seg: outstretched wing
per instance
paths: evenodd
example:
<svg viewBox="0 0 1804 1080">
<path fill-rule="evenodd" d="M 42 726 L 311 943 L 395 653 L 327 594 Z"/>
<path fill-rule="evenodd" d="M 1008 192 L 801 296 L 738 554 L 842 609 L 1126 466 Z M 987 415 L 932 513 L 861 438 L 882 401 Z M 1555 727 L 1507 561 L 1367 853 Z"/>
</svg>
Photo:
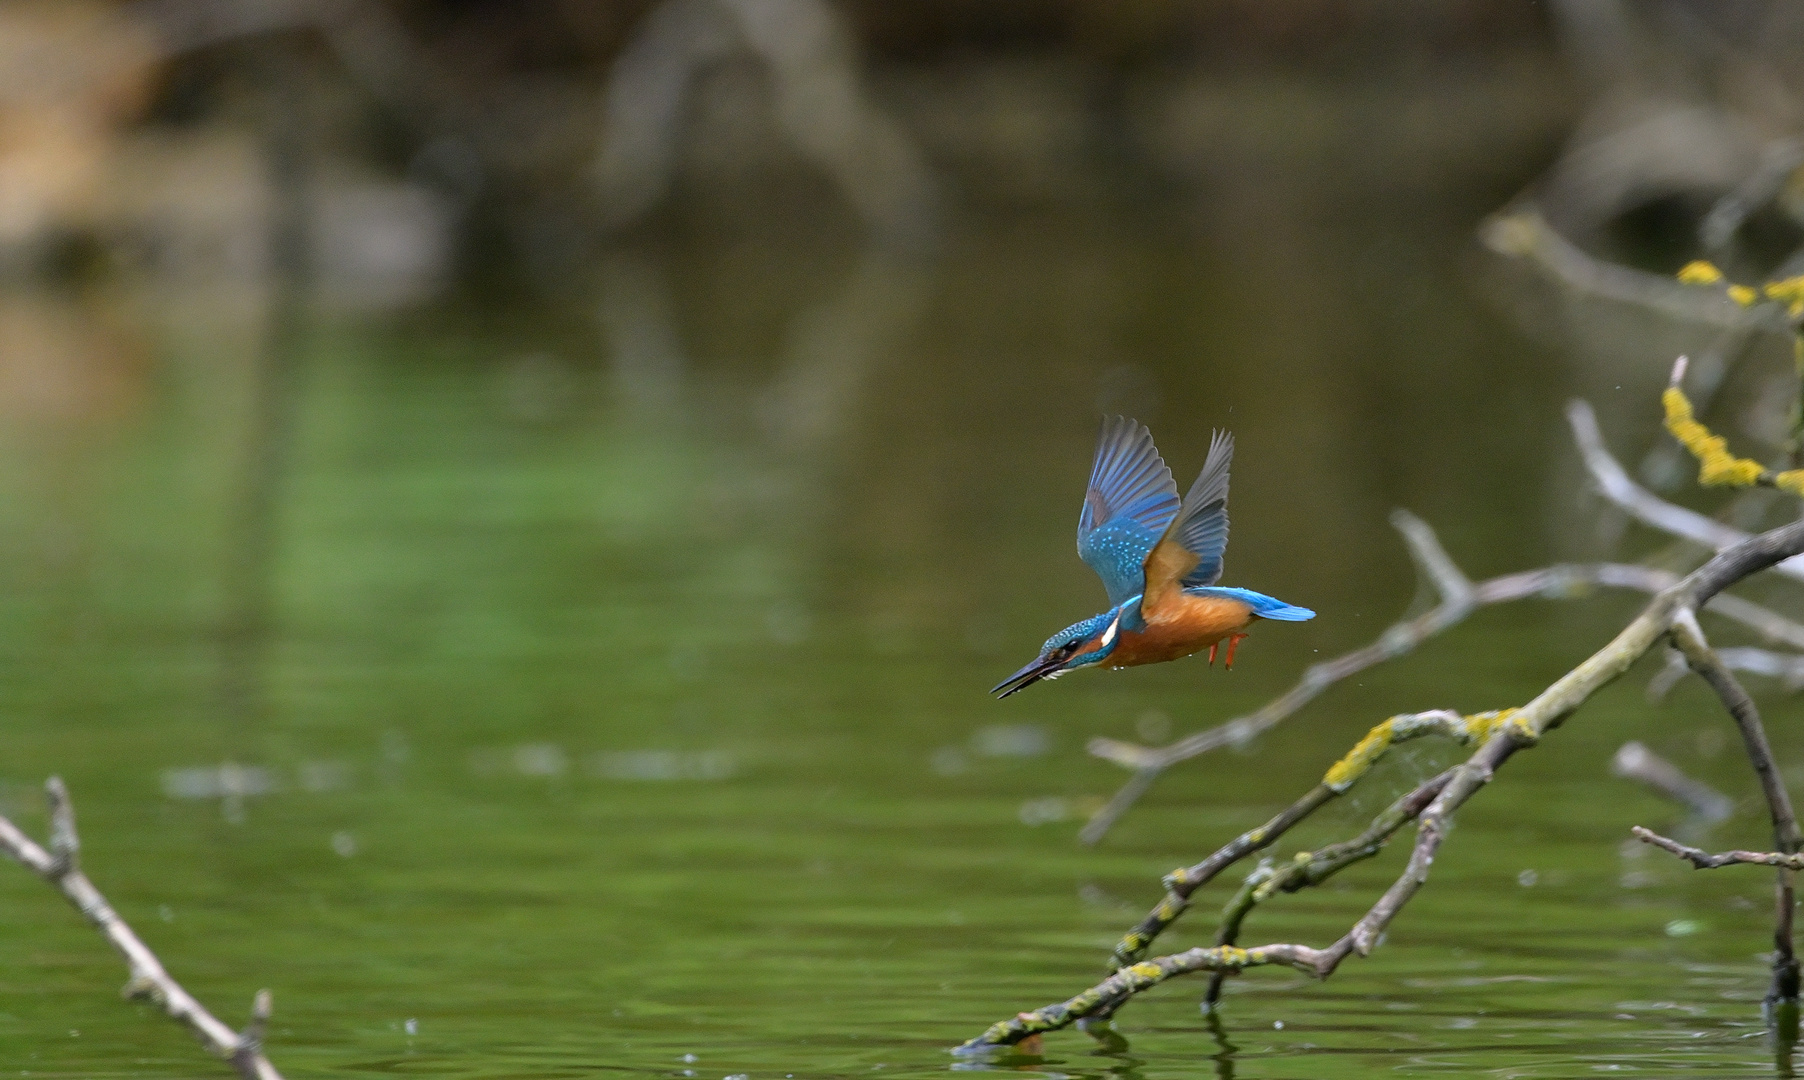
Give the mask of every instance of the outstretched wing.
<svg viewBox="0 0 1804 1080">
<path fill-rule="evenodd" d="M 1142 610 L 1155 610 L 1171 590 L 1214 584 L 1221 576 L 1229 525 L 1226 507 L 1234 443 L 1231 432 L 1215 432 L 1204 468 L 1165 531 L 1148 554 L 1144 566 L 1145 597 Z"/>
<path fill-rule="evenodd" d="M 1107 417 L 1103 425 L 1080 517 L 1077 540 L 1080 557 L 1098 574 L 1105 586 L 1112 606 L 1143 592 L 1145 561 L 1181 507 L 1173 477 L 1157 451 L 1147 427 L 1124 417 Z"/>
</svg>

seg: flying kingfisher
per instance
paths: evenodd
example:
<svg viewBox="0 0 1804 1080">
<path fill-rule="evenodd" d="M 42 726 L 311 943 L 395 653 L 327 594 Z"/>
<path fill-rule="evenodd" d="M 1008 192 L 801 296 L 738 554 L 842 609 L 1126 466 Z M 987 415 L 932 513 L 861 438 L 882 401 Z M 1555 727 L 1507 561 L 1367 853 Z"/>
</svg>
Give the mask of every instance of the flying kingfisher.
<svg viewBox="0 0 1804 1080">
<path fill-rule="evenodd" d="M 1248 589 L 1218 586 L 1229 529 L 1226 506 L 1233 441 L 1231 432 L 1215 431 L 1202 473 L 1181 502 L 1171 473 L 1155 448 L 1149 429 L 1132 419 L 1111 416 L 1104 421 L 1078 525 L 1078 554 L 1103 580 L 1112 608 L 1060 631 L 1045 643 L 1037 657 L 992 690 L 999 698 L 1075 669 L 1099 665 L 1118 668 L 1175 660 L 1208 648 L 1212 665 L 1220 642 L 1227 639 L 1226 662 L 1230 668 L 1244 629 L 1255 619 L 1297 622 L 1313 619 L 1315 612 Z"/>
</svg>

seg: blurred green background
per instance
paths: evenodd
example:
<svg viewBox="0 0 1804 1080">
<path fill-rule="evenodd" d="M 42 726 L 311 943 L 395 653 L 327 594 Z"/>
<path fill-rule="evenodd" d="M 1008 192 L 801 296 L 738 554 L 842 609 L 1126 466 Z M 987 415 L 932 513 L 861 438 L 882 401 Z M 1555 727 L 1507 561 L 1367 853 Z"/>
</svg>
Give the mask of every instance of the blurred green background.
<svg viewBox="0 0 1804 1080">
<path fill-rule="evenodd" d="M 40 835 L 42 778 L 69 780 L 93 878 L 190 990 L 236 1025 L 259 986 L 276 993 L 270 1055 L 288 1076 L 795 1078 L 945 1071 L 947 1045 L 1094 982 L 1110 944 L 1158 897 L 1158 877 L 1266 818 L 1391 712 L 1518 705 L 1609 637 L 1639 603 L 1619 594 L 1490 609 L 1416 653 L 1343 684 L 1262 739 L 1177 767 L 1094 849 L 1074 832 L 1128 774 L 1082 751 L 1093 734 L 1156 745 L 1246 713 L 1425 599 L 1388 511 L 1415 510 L 1474 578 L 1581 557 L 1697 561 L 1589 496 L 1561 414 L 1568 397 L 1592 400 L 1619 455 L 1677 499 L 1704 507 L 1659 441 L 1657 394 L 1677 350 L 1721 354 L 1711 420 L 1772 454 L 1795 386 L 1784 338 L 1681 319 L 1560 268 L 1614 267 L 1648 290 L 1700 252 L 1699 221 L 1738 189 L 1761 198 L 1713 258 L 1748 274 L 1780 268 L 1801 237 L 1784 154 L 1797 121 L 1795 16 L 1782 4 L 981 1 L 11 2 L 0 19 L 0 811 Z M 1130 1049 L 1110 1055 L 1067 1033 L 1022 1068 L 1050 1076 L 1364 1076 L 1382 1070 L 1566 1077 L 1600 1070 L 1772 1075 L 1759 1014 L 1771 904 L 1762 872 L 1700 874 L 1627 843 L 1630 824 L 1673 829 L 1681 812 L 1607 771 L 1616 747 L 1637 738 L 1737 799 L 1737 816 L 1689 837 L 1715 847 L 1762 845 L 1764 811 L 1715 701 L 1693 683 L 1649 704 L 1649 661 L 1473 800 L 1423 892 L 1378 951 L 1320 986 L 1275 970 L 1235 979 L 1217 1021 L 1198 1016 L 1201 982 L 1168 985 L 1120 1014 Z M 1315 622 L 1261 627 L 1229 674 L 1196 661 L 1066 680 L 996 703 L 984 691 L 1102 599 L 1071 538 L 1099 415 L 1143 419 L 1184 483 L 1220 426 L 1238 437 L 1227 582 L 1316 608 Z M 80 1078 L 223 1075 L 174 1024 L 116 997 L 123 967 L 59 897 L 20 868 L 0 871 L 0 1074 Z M 1332 941 L 1401 865 L 1398 851 L 1259 912 L 1246 940 Z M 1298 849 L 1341 837 L 1458 751 L 1415 743 L 1293 838 Z M 1532 205 L 1580 263 L 1480 243 L 1482 222 Z M 1804 759 L 1783 686 L 1751 678 L 1788 776 Z M 1169 938 L 1173 949 L 1209 940 L 1225 879 Z M 1746 590 L 1795 609 L 1795 584 Z"/>
</svg>

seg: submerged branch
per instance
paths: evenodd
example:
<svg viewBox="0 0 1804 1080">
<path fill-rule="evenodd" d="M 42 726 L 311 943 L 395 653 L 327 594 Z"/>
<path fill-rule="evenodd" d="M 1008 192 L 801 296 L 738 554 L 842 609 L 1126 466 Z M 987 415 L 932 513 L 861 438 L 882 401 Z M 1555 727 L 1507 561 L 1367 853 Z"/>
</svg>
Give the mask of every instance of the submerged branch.
<svg viewBox="0 0 1804 1080">
<path fill-rule="evenodd" d="M 171 1017 L 189 1028 L 209 1051 L 229 1061 L 244 1080 L 281 1080 L 280 1074 L 262 1053 L 262 1039 L 272 1007 L 269 990 L 259 991 L 254 1001 L 251 1022 L 241 1034 L 216 1018 L 169 975 L 157 957 L 112 908 L 79 867 L 79 841 L 72 805 L 62 779 L 53 776 L 46 784 L 51 824 L 48 850 L 34 842 L 5 817 L 0 815 L 0 848 L 60 891 L 124 958 L 131 974 L 124 993 L 131 997 L 149 997 Z"/>
</svg>

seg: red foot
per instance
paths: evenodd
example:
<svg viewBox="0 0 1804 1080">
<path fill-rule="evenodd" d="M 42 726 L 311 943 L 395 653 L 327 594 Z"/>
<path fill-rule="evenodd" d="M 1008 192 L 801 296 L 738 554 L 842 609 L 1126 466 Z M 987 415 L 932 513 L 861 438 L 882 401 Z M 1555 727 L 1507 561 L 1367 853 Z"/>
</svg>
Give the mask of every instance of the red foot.
<svg viewBox="0 0 1804 1080">
<path fill-rule="evenodd" d="M 1212 668 L 1215 663 L 1219 642 L 1211 644 L 1209 648 L 1209 658 L 1208 663 Z"/>
<path fill-rule="evenodd" d="M 1234 633 L 1229 638 L 1225 663 L 1225 668 L 1231 671 L 1237 644 L 1249 635 L 1242 633 Z M 1212 645 L 1212 661 L 1214 648 Z"/>
</svg>

